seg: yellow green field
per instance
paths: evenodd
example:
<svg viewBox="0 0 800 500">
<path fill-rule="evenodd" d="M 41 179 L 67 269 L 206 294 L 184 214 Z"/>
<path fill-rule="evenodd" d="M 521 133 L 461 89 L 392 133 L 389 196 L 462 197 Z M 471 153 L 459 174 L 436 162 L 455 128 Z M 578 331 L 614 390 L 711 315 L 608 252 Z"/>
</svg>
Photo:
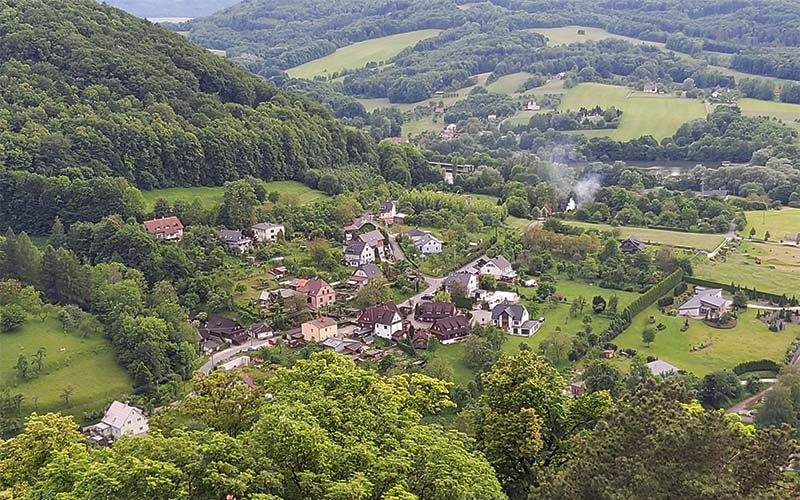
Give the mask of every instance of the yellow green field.
<svg viewBox="0 0 800 500">
<path fill-rule="evenodd" d="M 664 315 L 655 306 L 651 306 L 636 317 L 629 328 L 614 340 L 620 349 L 632 348 L 636 350 L 639 356 L 653 356 L 668 362 L 681 369 L 701 377 L 708 373 L 732 368 L 740 363 L 753 360 L 767 359 L 782 362 L 786 352 L 793 341 L 800 333 L 800 327 L 791 326 L 782 332 L 770 332 L 766 324 L 756 318 L 756 311 L 740 312 L 737 327 L 725 330 L 709 327 L 699 320 L 689 320 L 689 330 L 685 332 L 679 331 L 684 323 L 684 318 Z M 656 324 L 663 323 L 667 328 L 657 334 L 655 340 L 649 348 L 642 342 L 642 332 L 648 325 L 647 321 L 651 315 L 655 318 Z M 704 349 L 691 352 L 691 348 L 700 344 L 711 345 Z"/>
<path fill-rule="evenodd" d="M 605 109 L 613 106 L 623 111 L 619 128 L 606 130 L 590 131 L 589 136 L 607 136 L 615 140 L 628 140 L 647 135 L 653 136 L 657 141 L 675 133 L 681 125 L 694 119 L 706 117 L 704 104 L 698 100 L 685 99 L 666 94 L 645 94 L 641 92 L 635 92 L 626 87 L 599 84 L 585 83 L 570 89 L 564 97 L 559 110 L 577 110 L 582 107 L 593 107 L 598 105 Z"/>
<path fill-rule="evenodd" d="M 728 255 L 717 256 L 713 261 L 703 258 L 694 262 L 694 275 L 699 278 L 706 279 L 727 284 L 733 283 L 737 285 L 775 294 L 800 295 L 800 248 L 787 245 L 743 242 L 736 251 Z"/>
<path fill-rule="evenodd" d="M 618 238 L 625 238 L 632 235 L 647 244 L 657 244 L 678 247 L 686 247 L 704 251 L 711 251 L 718 247 L 724 240 L 724 236 L 720 234 L 689 233 L 637 227 L 615 226 L 569 220 L 571 221 L 564 221 L 571 225 L 587 229 L 593 229 L 610 232 L 618 231 Z"/>
<path fill-rule="evenodd" d="M 82 416 L 84 412 L 102 410 L 112 400 L 131 393 L 131 379 L 117 362 L 109 342 L 100 333 L 81 338 L 80 332 L 64 333 L 55 317 L 57 313 L 54 307 L 49 317 L 43 322 L 36 318 L 30 319 L 20 330 L 0 335 L 0 390 L 8 390 L 11 395 L 22 394 L 24 398 L 22 405 L 22 413 L 56 411 Z M 21 354 L 32 364 L 40 347 L 46 349 L 40 374 L 23 379 L 19 378 L 14 368 Z M 68 386 L 72 387 L 69 406 L 62 400 L 62 391 Z"/>
<path fill-rule="evenodd" d="M 312 78 L 316 76 L 329 74 L 346 69 L 355 69 L 364 67 L 367 63 L 385 61 L 391 58 L 407 47 L 415 45 L 419 41 L 437 36 L 442 30 L 429 29 L 415 31 L 367 40 L 340 48 L 330 55 L 306 63 L 287 70 L 288 75 L 297 78 Z"/>
<path fill-rule="evenodd" d="M 747 225 L 742 234 L 747 237 L 752 227 L 756 230 L 755 238 L 763 238 L 766 231 L 770 232 L 770 240 L 777 241 L 788 235 L 795 235 L 800 234 L 800 209 L 794 208 L 784 208 L 780 210 L 758 211 L 745 211 Z"/>
<path fill-rule="evenodd" d="M 486 86 L 487 90 L 490 92 L 509 95 L 514 94 L 518 94 L 518 90 L 522 84 L 530 78 L 532 74 L 525 72 L 520 72 L 502 76 Z"/>
<path fill-rule="evenodd" d="M 173 203 L 179 201 L 191 202 L 198 200 L 207 205 L 222 203 L 224 188 L 220 186 L 197 186 L 193 187 L 168 188 L 146 191 L 142 192 L 147 210 L 152 210 L 158 198 L 163 198 Z M 267 191 L 276 191 L 280 193 L 293 193 L 298 195 L 301 204 L 307 204 L 327 196 L 325 194 L 296 181 L 273 181 L 266 183 Z"/>
<path fill-rule="evenodd" d="M 541 34 L 548 38 L 548 45 L 554 46 L 559 45 L 563 45 L 588 41 L 597 41 L 612 38 L 625 40 L 631 43 L 638 44 L 646 44 L 663 48 L 666 46 L 661 43 L 645 41 L 639 39 L 613 34 L 605 30 L 598 28 L 573 25 L 569 26 L 554 28 L 538 28 L 529 30 Z M 578 30 L 582 30 L 585 34 L 578 34 Z"/>
<path fill-rule="evenodd" d="M 743 114 L 749 116 L 761 116 L 774 117 L 782 121 L 787 125 L 800 129 L 800 104 L 792 104 L 779 102 L 758 100 L 746 98 L 738 100 L 738 104 L 741 109 Z"/>
</svg>

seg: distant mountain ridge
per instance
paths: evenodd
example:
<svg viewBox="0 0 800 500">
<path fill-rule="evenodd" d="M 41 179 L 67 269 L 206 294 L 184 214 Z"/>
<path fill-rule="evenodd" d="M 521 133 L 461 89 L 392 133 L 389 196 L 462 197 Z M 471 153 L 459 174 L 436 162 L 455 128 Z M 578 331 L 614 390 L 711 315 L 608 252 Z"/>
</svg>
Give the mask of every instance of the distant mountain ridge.
<svg viewBox="0 0 800 500">
<path fill-rule="evenodd" d="M 116 7 L 136 16 L 149 19 L 174 17 L 185 18 L 192 18 L 210 15 L 237 3 L 240 0 L 104 0 L 100 3 L 105 3 L 111 6 Z"/>
</svg>

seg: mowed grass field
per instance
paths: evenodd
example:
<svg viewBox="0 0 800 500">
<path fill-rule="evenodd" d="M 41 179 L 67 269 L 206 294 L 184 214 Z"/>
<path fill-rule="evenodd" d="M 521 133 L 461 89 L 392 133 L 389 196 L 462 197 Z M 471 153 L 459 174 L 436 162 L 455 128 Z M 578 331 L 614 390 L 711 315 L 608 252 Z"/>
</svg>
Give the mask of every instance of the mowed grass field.
<svg viewBox="0 0 800 500">
<path fill-rule="evenodd" d="M 770 240 L 777 241 L 788 235 L 795 236 L 800 233 L 800 209 L 796 208 L 783 208 L 780 210 L 758 211 L 746 211 L 745 214 L 747 222 L 747 226 L 742 233 L 747 238 L 752 227 L 756 230 L 755 238 L 762 238 L 767 230 L 770 234 Z"/>
<path fill-rule="evenodd" d="M 543 35 L 548 38 L 548 46 L 565 45 L 589 41 L 597 41 L 612 38 L 625 40 L 634 44 L 645 44 L 665 48 L 664 44 L 656 42 L 651 42 L 625 36 L 613 34 L 605 30 L 599 28 L 572 25 L 568 26 L 555 28 L 537 28 L 529 30 Z M 578 34 L 579 30 L 583 31 L 583 34 Z"/>
<path fill-rule="evenodd" d="M 110 401 L 130 393 L 132 389 L 132 383 L 128 375 L 117 362 L 110 343 L 100 334 L 81 338 L 81 332 L 64 333 L 56 318 L 55 308 L 44 322 L 37 318 L 32 318 L 18 331 L 0 335 L 0 390 L 8 390 L 11 395 L 23 394 L 22 413 L 58 411 L 81 417 L 84 412 L 103 410 Z M 46 349 L 41 373 L 24 380 L 19 379 L 14 368 L 20 355 L 24 355 L 33 366 L 39 347 Z M 69 385 L 73 388 L 68 407 L 62 398 L 62 391 Z"/>
<path fill-rule="evenodd" d="M 738 105 L 741 109 L 743 114 L 747 116 L 760 116 L 773 117 L 779 119 L 788 126 L 795 128 L 800 129 L 800 104 L 794 104 L 771 101 L 767 101 L 745 98 L 738 101 Z"/>
<path fill-rule="evenodd" d="M 738 364 L 746 361 L 766 359 L 782 362 L 791 343 L 800 333 L 800 327 L 790 325 L 784 332 L 771 332 L 765 324 L 756 318 L 756 311 L 747 311 L 738 313 L 738 323 L 735 328 L 726 330 L 709 327 L 699 320 L 689 320 L 689 330 L 685 332 L 679 331 L 684 323 L 684 318 L 665 315 L 660 312 L 657 307 L 652 306 L 635 317 L 631 326 L 614 340 L 620 349 L 632 348 L 636 350 L 639 356 L 654 356 L 701 377 L 708 373 L 725 369 L 731 369 Z M 668 328 L 657 333 L 656 338 L 649 348 L 642 342 L 642 332 L 648 326 L 647 321 L 651 315 L 657 320 L 655 324 L 662 323 Z M 701 344 L 711 346 L 691 353 L 691 348 Z"/>
<path fill-rule="evenodd" d="M 159 197 L 171 202 L 180 201 L 191 202 L 198 200 L 207 205 L 222 204 L 224 188 L 220 186 L 200 186 L 196 187 L 167 188 L 142 192 L 147 209 L 151 211 Z M 268 191 L 272 192 L 276 191 L 280 193 L 293 193 L 298 195 L 301 204 L 307 204 L 328 196 L 320 191 L 311 188 L 297 181 L 274 181 L 266 183 Z"/>
<path fill-rule="evenodd" d="M 565 95 L 559 109 L 576 111 L 582 107 L 590 108 L 598 105 L 605 109 L 613 106 L 623 111 L 619 127 L 615 129 L 589 131 L 588 136 L 607 136 L 615 140 L 622 141 L 650 135 L 659 140 L 674 134 L 681 125 L 694 119 L 706 117 L 704 104 L 698 100 L 680 98 L 667 94 L 645 94 L 641 92 L 632 92 L 628 87 L 586 83 L 570 89 Z"/>
<path fill-rule="evenodd" d="M 415 45 L 419 41 L 437 36 L 442 30 L 431 29 L 415 31 L 367 40 L 337 49 L 334 53 L 287 70 L 290 77 L 311 79 L 315 76 L 330 74 L 345 69 L 356 69 L 364 67 L 367 63 L 386 61 L 407 47 Z"/>
<path fill-rule="evenodd" d="M 678 247 L 686 247 L 704 251 L 711 251 L 718 247 L 724 240 L 724 235 L 697 233 L 688 233 L 655 229 L 622 226 L 616 227 L 605 224 L 598 224 L 585 222 L 566 220 L 568 224 L 586 229 L 594 229 L 602 231 L 613 232 L 615 229 L 619 231 L 620 238 L 625 238 L 632 235 L 636 237 L 643 242 L 649 244 L 657 244 Z"/>
<path fill-rule="evenodd" d="M 733 283 L 737 285 L 755 288 L 760 291 L 778 294 L 796 295 L 800 296 L 800 248 L 788 245 L 742 242 L 736 252 L 725 256 L 718 256 L 712 261 L 704 258 L 697 260 L 694 264 L 694 275 L 701 278 L 727 284 Z M 762 261 L 758 264 L 756 258 Z"/>
</svg>

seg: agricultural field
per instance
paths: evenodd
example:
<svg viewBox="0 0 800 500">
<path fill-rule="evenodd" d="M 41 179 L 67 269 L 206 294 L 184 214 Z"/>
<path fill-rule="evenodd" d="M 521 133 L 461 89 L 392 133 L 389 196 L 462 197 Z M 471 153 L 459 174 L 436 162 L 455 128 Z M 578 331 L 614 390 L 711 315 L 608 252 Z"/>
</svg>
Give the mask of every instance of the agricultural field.
<svg viewBox="0 0 800 500">
<path fill-rule="evenodd" d="M 755 238 L 763 238 L 766 231 L 770 232 L 770 240 L 777 241 L 788 235 L 795 236 L 800 233 L 800 209 L 796 208 L 784 208 L 780 210 L 758 211 L 749 211 L 745 212 L 747 225 L 742 234 L 747 237 L 752 227 L 756 229 Z"/>
<path fill-rule="evenodd" d="M 611 232 L 615 230 L 619 230 L 619 237 L 624 238 L 633 235 L 645 243 L 650 244 L 657 244 L 669 246 L 691 248 L 704 251 L 711 251 L 717 248 L 724 240 L 724 236 L 720 234 L 692 233 L 635 227 L 620 226 L 616 227 L 605 224 L 598 224 L 578 221 L 566 220 L 568 224 L 586 229 L 593 229 Z"/>
<path fill-rule="evenodd" d="M 704 258 L 694 264 L 694 275 L 699 278 L 706 279 L 726 284 L 733 283 L 766 292 L 777 294 L 786 293 L 790 295 L 800 292 L 800 248 L 786 245 L 744 242 L 739 245 L 737 251 L 726 256 L 720 255 L 712 261 Z"/>
<path fill-rule="evenodd" d="M 613 34 L 600 28 L 588 27 L 573 25 L 564 27 L 552 28 L 537 28 L 529 30 L 543 35 L 548 38 L 548 45 L 553 46 L 584 42 L 589 41 L 597 41 L 611 38 L 616 39 L 622 39 L 634 44 L 643 44 L 655 46 L 663 49 L 666 46 L 662 43 L 646 41 L 625 36 Z M 583 34 L 578 33 L 579 29 Z"/>
<path fill-rule="evenodd" d="M 145 201 L 146 209 L 151 210 L 159 198 L 164 198 L 171 202 L 180 201 L 191 202 L 199 199 L 204 205 L 222 204 L 224 187 L 216 186 L 201 186 L 196 187 L 169 188 L 146 191 L 142 192 Z M 268 191 L 276 191 L 282 193 L 293 193 L 298 195 L 301 204 L 307 204 L 328 196 L 297 181 L 274 181 L 266 183 Z"/>
<path fill-rule="evenodd" d="M 519 94 L 518 90 L 523 83 L 529 79 L 532 75 L 526 72 L 520 72 L 502 76 L 491 83 L 485 86 L 489 92 L 503 94 L 512 95 Z"/>
<path fill-rule="evenodd" d="M 747 116 L 764 116 L 777 118 L 788 126 L 800 129 L 800 104 L 793 104 L 780 102 L 759 100 L 746 98 L 738 100 L 738 105 L 741 109 L 743 114 Z"/>
<path fill-rule="evenodd" d="M 385 61 L 391 58 L 407 47 L 413 46 L 419 41 L 437 36 L 442 30 L 430 29 L 409 32 L 367 40 L 340 48 L 330 55 L 320 58 L 290 69 L 286 71 L 291 77 L 311 79 L 316 76 L 330 74 L 346 69 L 356 69 L 364 67 L 367 63 Z"/>
<path fill-rule="evenodd" d="M 56 318 L 57 310 L 53 308 L 45 322 L 33 317 L 17 331 L 0 335 L 0 390 L 8 390 L 11 395 L 20 394 L 24 396 L 21 413 L 56 411 L 82 417 L 85 412 L 103 411 L 110 401 L 130 393 L 132 388 L 132 381 L 116 360 L 110 344 L 101 333 L 91 334 L 83 339 L 80 332 L 65 333 Z M 46 349 L 40 374 L 31 375 L 25 380 L 20 380 L 14 367 L 20 355 L 25 355 L 30 364 L 34 365 L 36 354 L 41 346 Z M 73 387 L 68 406 L 62 398 L 62 394 L 67 385 Z"/>
<path fill-rule="evenodd" d="M 680 126 L 690 120 L 706 117 L 706 111 L 702 101 L 680 98 L 667 94 L 646 94 L 633 91 L 626 87 L 598 84 L 585 83 L 570 89 L 565 95 L 559 110 L 577 110 L 583 107 L 590 108 L 598 105 L 604 108 L 615 107 L 623 111 L 619 127 L 614 129 L 576 132 L 592 137 L 607 136 L 614 140 L 623 141 L 647 135 L 653 136 L 657 141 L 675 133 Z"/>
<path fill-rule="evenodd" d="M 770 332 L 766 324 L 756 318 L 756 311 L 739 312 L 738 325 L 732 329 L 718 329 L 707 326 L 700 320 L 689 320 L 690 328 L 685 332 L 679 331 L 684 323 L 684 318 L 662 314 L 656 306 L 652 306 L 636 317 L 630 327 L 616 338 L 615 342 L 620 349 L 632 348 L 636 350 L 639 356 L 654 356 L 700 377 L 708 373 L 732 368 L 740 363 L 753 360 L 766 359 L 782 362 L 790 345 L 800 333 L 800 327 L 790 325 L 784 332 Z M 643 343 L 641 336 L 651 315 L 655 318 L 656 324 L 663 323 L 667 328 L 657 333 L 655 340 L 649 348 Z M 691 353 L 691 348 L 702 344 L 710 346 Z"/>
</svg>

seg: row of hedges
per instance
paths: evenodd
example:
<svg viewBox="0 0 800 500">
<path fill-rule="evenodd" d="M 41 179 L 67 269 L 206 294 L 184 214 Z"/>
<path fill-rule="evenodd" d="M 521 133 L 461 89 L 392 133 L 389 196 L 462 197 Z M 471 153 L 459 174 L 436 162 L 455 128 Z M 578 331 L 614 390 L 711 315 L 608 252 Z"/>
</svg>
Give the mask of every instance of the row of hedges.
<svg viewBox="0 0 800 500">
<path fill-rule="evenodd" d="M 735 366 L 732 371 L 737 375 L 741 375 L 745 373 L 759 371 L 769 371 L 777 374 L 780 368 L 779 364 L 771 360 L 763 359 L 763 360 L 743 362 Z"/>
<path fill-rule="evenodd" d="M 713 288 L 720 288 L 731 293 L 735 293 L 740 290 L 744 292 L 750 300 L 757 300 L 761 299 L 770 301 L 781 306 L 796 306 L 800 303 L 795 295 L 789 297 L 785 294 L 779 295 L 739 286 L 734 283 L 726 284 L 710 280 L 693 277 L 688 277 L 684 280 L 688 283 L 698 286 Z"/>
<path fill-rule="evenodd" d="M 606 343 L 612 340 L 630 326 L 632 318 L 644 310 L 655 302 L 661 297 L 669 293 L 683 281 L 684 274 L 682 269 L 678 269 L 664 279 L 649 289 L 623 310 L 621 314 L 613 320 L 609 326 L 603 333 L 603 339 Z"/>
</svg>

